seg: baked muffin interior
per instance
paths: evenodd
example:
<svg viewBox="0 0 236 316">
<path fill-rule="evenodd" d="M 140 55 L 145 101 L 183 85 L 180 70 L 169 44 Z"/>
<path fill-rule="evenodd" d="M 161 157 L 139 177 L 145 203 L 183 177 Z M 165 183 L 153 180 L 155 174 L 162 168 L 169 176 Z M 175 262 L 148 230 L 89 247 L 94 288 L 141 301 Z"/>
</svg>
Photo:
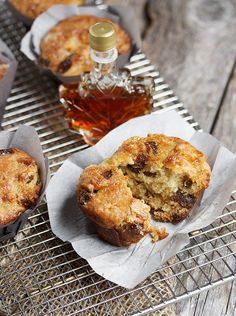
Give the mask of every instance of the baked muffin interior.
<svg viewBox="0 0 236 316">
<path fill-rule="evenodd" d="M 198 184 L 191 179 L 188 175 L 180 174 L 182 173 L 177 174 L 163 167 L 157 168 L 149 168 L 148 166 L 138 174 L 130 170 L 130 166 L 122 168 L 123 172 L 129 176 L 128 184 L 134 196 L 145 201 L 151 208 L 154 218 L 159 221 L 165 221 L 175 223 L 179 222 L 188 215 L 189 211 L 194 205 L 196 201 L 194 194 L 196 190 L 199 191 Z"/>
<path fill-rule="evenodd" d="M 205 156 L 190 144 L 176 137 L 166 137 L 163 135 L 150 136 L 140 141 L 134 138 L 125 143 L 119 151 L 111 159 L 128 178 L 128 184 L 134 197 L 142 200 L 149 205 L 154 218 L 158 221 L 177 223 L 187 217 L 189 213 L 203 189 L 207 188 L 210 177 L 210 169 L 205 159 Z M 131 160 L 127 161 L 124 157 L 129 152 Z"/>
</svg>

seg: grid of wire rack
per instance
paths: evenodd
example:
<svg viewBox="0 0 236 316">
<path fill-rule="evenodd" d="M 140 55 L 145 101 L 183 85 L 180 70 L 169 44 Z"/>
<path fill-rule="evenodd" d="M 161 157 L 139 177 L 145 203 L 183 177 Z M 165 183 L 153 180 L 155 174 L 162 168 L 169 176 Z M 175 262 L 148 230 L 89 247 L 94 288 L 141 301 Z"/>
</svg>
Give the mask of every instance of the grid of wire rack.
<svg viewBox="0 0 236 316">
<path fill-rule="evenodd" d="M 51 231 L 45 201 L 41 204 L 14 240 L 3 242 L 0 247 L 0 315 L 143 315 L 151 313 L 168 305 L 234 279 L 236 262 L 236 201 L 234 197 L 235 191 L 221 216 L 211 225 L 202 230 L 192 233 L 190 237 L 190 244 L 138 286 L 131 290 L 124 289 L 104 279 L 93 271 L 86 262 L 76 254 L 69 243 L 63 243 Z M 0 0 L 0 36 L 11 48 L 19 62 L 18 70 L 14 85 L 6 107 L 6 112 L 2 126 L 6 130 L 15 131 L 20 123 L 34 126 L 39 135 L 44 152 L 49 159 L 52 173 L 54 173 L 63 162 L 71 154 L 87 147 L 78 136 L 69 132 L 62 117 L 62 109 L 57 96 L 57 83 L 43 74 L 19 52 L 20 41 L 26 30 L 22 23 L 16 21 L 6 7 L 4 3 Z M 174 108 L 195 128 L 199 130 L 199 126 L 189 114 L 144 54 L 140 53 L 132 58 L 128 67 L 133 75 L 152 75 L 155 81 L 154 111 L 167 111 Z"/>
</svg>

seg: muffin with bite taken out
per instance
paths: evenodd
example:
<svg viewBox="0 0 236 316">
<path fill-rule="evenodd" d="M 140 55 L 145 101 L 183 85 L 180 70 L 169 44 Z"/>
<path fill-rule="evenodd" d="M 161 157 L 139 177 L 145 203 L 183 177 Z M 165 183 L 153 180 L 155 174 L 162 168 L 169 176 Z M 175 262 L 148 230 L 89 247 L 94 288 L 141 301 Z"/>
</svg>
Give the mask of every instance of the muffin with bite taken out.
<svg viewBox="0 0 236 316">
<path fill-rule="evenodd" d="M 99 235 L 108 242 L 120 246 L 125 246 L 138 241 L 147 234 L 151 234 L 154 240 L 161 240 L 169 234 L 163 229 L 154 228 L 151 224 L 151 217 L 158 222 L 169 222 L 175 224 L 185 219 L 189 214 L 203 190 L 207 188 L 210 180 L 211 171 L 204 154 L 189 143 L 179 138 L 162 135 L 150 135 L 146 137 L 132 137 L 125 141 L 113 155 L 99 165 L 93 165 L 86 168 L 81 175 L 77 188 L 78 204 L 83 211 L 95 224 Z"/>
</svg>

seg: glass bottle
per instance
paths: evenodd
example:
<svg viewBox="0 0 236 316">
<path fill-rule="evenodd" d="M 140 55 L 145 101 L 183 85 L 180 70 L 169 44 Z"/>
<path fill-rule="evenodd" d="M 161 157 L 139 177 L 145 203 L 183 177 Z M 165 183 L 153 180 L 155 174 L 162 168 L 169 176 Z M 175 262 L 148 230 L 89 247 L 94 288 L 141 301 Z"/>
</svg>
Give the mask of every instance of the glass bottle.
<svg viewBox="0 0 236 316">
<path fill-rule="evenodd" d="M 153 78 L 149 77 L 132 77 L 127 69 L 117 70 L 116 65 L 116 60 L 118 56 L 116 45 L 116 35 L 115 30 L 112 24 L 107 22 L 101 22 L 91 26 L 89 31 L 90 37 L 90 55 L 95 64 L 93 70 L 80 76 L 79 83 L 73 84 L 61 85 L 59 89 L 60 99 L 65 108 L 65 115 L 71 129 L 81 134 L 86 142 L 93 145 L 112 129 L 132 118 L 146 114 L 150 112 L 152 102 Z"/>
</svg>

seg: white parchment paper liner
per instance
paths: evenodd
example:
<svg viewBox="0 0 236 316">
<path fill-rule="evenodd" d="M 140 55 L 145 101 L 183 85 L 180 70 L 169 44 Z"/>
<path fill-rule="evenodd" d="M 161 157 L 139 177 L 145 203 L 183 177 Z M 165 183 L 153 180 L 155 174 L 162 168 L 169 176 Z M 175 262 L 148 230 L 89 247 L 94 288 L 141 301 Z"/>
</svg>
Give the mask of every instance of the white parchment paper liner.
<svg viewBox="0 0 236 316">
<path fill-rule="evenodd" d="M 189 243 L 188 233 L 206 226 L 213 222 L 222 211 L 229 199 L 235 183 L 236 169 L 236 156 L 224 147 L 213 137 L 206 133 L 197 132 L 174 111 L 170 111 L 160 114 L 154 114 L 133 119 L 125 123 L 112 131 L 93 147 L 72 155 L 62 166 L 52 179 L 46 192 L 51 226 L 54 233 L 64 241 L 69 241 L 80 256 L 86 259 L 95 272 L 123 287 L 132 288 L 141 282 L 159 267 L 168 259 Z M 150 133 L 162 133 L 167 135 L 180 137 L 190 142 L 208 156 L 208 161 L 212 170 L 212 175 L 210 185 L 199 200 L 187 219 L 176 225 L 165 223 L 155 223 L 156 226 L 168 228 L 169 236 L 165 239 L 154 244 L 149 236 L 145 236 L 138 244 L 122 248 L 110 245 L 99 238 L 88 220 L 79 209 L 76 201 L 75 188 L 83 168 L 93 163 L 97 164 L 114 153 L 122 142 L 133 135 L 144 136 Z"/>
<path fill-rule="evenodd" d="M 60 21 L 72 16 L 79 15 L 91 15 L 103 18 L 108 18 L 121 25 L 121 26 L 129 35 L 132 41 L 132 49 L 126 54 L 119 55 L 117 62 L 118 67 L 124 67 L 129 60 L 131 56 L 139 51 L 141 47 L 141 41 L 138 23 L 131 8 L 117 5 L 112 6 L 108 6 L 107 10 L 102 10 L 92 6 L 59 5 L 56 5 L 51 8 L 39 16 L 34 22 L 29 32 L 23 37 L 21 44 L 21 51 L 32 61 L 38 64 L 41 69 L 43 69 L 54 76 L 60 81 L 65 83 L 78 81 L 79 76 L 63 76 L 50 70 L 49 68 L 44 67 L 37 62 L 40 55 L 40 45 L 41 41 L 51 28 L 55 26 Z"/>
<path fill-rule="evenodd" d="M 0 241 L 2 241 L 14 237 L 24 224 L 37 206 L 38 206 L 45 192 L 50 177 L 48 159 L 43 156 L 42 148 L 40 142 L 38 135 L 34 128 L 30 126 L 20 125 L 16 132 L 10 132 L 4 131 L 0 132 L 0 149 L 5 149 L 14 147 L 20 149 L 24 151 L 34 158 L 39 168 L 42 185 L 40 196 L 35 206 L 27 210 L 15 221 L 7 225 L 0 225 Z"/>
<path fill-rule="evenodd" d="M 8 7 L 13 14 L 18 20 L 22 22 L 27 26 L 31 26 L 31 25 L 33 22 L 35 20 L 23 14 L 19 11 L 16 9 L 14 5 L 12 5 L 10 0 L 6 0 L 6 3 Z M 95 5 L 94 0 L 86 0 L 85 3 L 85 5 Z"/>
<path fill-rule="evenodd" d="M 0 81 L 0 125 L 2 120 L 7 99 L 10 93 L 12 85 L 14 80 L 17 67 L 17 62 L 13 54 L 6 44 L 0 39 L 0 64 L 5 64 L 9 65 L 9 66 L 4 76 Z"/>
</svg>

